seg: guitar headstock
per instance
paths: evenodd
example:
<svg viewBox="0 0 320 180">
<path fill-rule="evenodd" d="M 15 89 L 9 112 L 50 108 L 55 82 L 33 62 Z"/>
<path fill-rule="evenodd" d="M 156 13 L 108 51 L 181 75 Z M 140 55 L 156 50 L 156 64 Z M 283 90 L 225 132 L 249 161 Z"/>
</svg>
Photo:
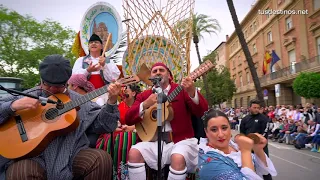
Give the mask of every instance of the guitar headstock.
<svg viewBox="0 0 320 180">
<path fill-rule="evenodd" d="M 203 63 L 191 73 L 190 72 L 190 76 L 194 81 L 201 76 L 205 74 L 210 70 L 215 67 L 211 61 L 209 60 L 208 60 Z"/>
<path fill-rule="evenodd" d="M 117 80 L 117 82 L 119 82 L 122 86 L 126 86 L 132 84 L 140 82 L 140 78 L 136 75 L 130 75 L 132 76 L 128 76 Z"/>
</svg>

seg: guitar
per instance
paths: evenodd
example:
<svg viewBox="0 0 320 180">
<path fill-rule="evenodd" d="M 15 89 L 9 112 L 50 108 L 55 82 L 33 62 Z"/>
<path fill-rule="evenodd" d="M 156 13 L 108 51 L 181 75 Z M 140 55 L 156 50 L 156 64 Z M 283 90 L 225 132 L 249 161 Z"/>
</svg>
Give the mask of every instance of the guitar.
<svg viewBox="0 0 320 180">
<path fill-rule="evenodd" d="M 154 105 L 150 107 L 144 112 L 143 119 L 141 122 L 135 124 L 136 130 L 139 137 L 142 141 L 146 141 L 147 142 L 156 140 L 157 136 L 156 134 L 157 130 L 157 104 L 154 104 Z M 165 121 L 170 121 L 173 119 L 174 115 L 173 110 L 170 104 L 174 99 L 183 89 L 183 88 L 180 84 L 178 87 L 174 89 L 171 94 L 167 96 L 167 101 L 162 109 L 162 123 L 163 125 Z M 211 61 L 208 60 L 202 64 L 190 74 L 191 80 L 195 81 L 201 76 L 213 68 L 214 68 L 214 66 Z"/>
<path fill-rule="evenodd" d="M 98 89 L 88 93 L 73 101 L 65 94 L 56 94 L 57 98 L 51 95 L 49 99 L 56 101 L 60 98 L 64 105 L 63 109 L 57 109 L 55 104 L 48 104 L 44 106 L 40 105 L 35 109 L 21 110 L 17 111 L 15 116 L 11 117 L 7 122 L 0 126 L 0 155 L 8 159 L 14 159 L 24 157 L 32 157 L 41 153 L 54 138 L 64 135 L 75 130 L 79 126 L 79 121 L 77 118 L 76 108 L 85 103 L 107 92 L 108 84 Z M 127 85 L 139 82 L 138 76 L 131 76 L 117 80 L 121 85 Z"/>
</svg>

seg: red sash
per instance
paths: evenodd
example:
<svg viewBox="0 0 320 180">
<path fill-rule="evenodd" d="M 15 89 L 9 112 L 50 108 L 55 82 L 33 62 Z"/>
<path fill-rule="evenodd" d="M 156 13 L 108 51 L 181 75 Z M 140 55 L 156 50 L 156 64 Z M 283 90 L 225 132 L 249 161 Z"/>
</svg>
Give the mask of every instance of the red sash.
<svg viewBox="0 0 320 180">
<path fill-rule="evenodd" d="M 94 85 L 95 89 L 97 89 L 105 85 L 105 84 L 100 74 L 91 74 L 89 81 Z"/>
</svg>

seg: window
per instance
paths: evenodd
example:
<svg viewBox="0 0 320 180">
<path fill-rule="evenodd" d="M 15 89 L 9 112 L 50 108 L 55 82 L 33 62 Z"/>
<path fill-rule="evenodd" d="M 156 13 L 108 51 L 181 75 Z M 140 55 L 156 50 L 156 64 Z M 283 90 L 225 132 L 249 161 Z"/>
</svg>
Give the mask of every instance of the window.
<svg viewBox="0 0 320 180">
<path fill-rule="evenodd" d="M 250 73 L 248 72 L 246 72 L 247 84 L 250 84 Z"/>
<path fill-rule="evenodd" d="M 253 26 L 253 30 L 256 31 L 257 29 L 257 25 L 256 21 L 254 21 Z"/>
<path fill-rule="evenodd" d="M 16 83 L 10 82 L 0 82 L 0 86 L 1 85 L 6 88 L 11 88 L 12 89 L 16 88 Z"/>
<path fill-rule="evenodd" d="M 318 0 L 313 0 L 313 6 L 315 11 L 319 9 L 320 7 L 320 1 Z"/>
<path fill-rule="evenodd" d="M 244 86 L 243 85 L 243 82 L 242 75 L 240 75 L 240 87 Z"/>
<path fill-rule="evenodd" d="M 218 63 L 219 59 L 219 51 L 217 51 L 216 54 L 216 60 Z"/>
<path fill-rule="evenodd" d="M 317 39 L 317 44 L 318 56 L 320 56 L 320 35 Z"/>
<path fill-rule="evenodd" d="M 272 42 L 272 32 L 271 31 L 267 33 L 267 39 L 269 43 Z"/>
<path fill-rule="evenodd" d="M 275 67 L 277 66 L 273 65 L 271 69 L 271 71 L 272 73 L 276 71 L 276 68 Z"/>
<path fill-rule="evenodd" d="M 254 32 L 253 25 L 250 25 L 250 32 L 253 33 Z"/>
<path fill-rule="evenodd" d="M 242 64 L 241 63 L 240 56 L 238 56 L 238 65 Z"/>
<path fill-rule="evenodd" d="M 269 19 L 270 17 L 270 13 L 266 13 L 266 19 Z M 268 7 L 265 12 L 269 12 L 270 11 Z"/>
<path fill-rule="evenodd" d="M 256 44 L 253 44 L 253 53 L 254 55 L 257 51 L 256 46 Z"/>
<path fill-rule="evenodd" d="M 236 67 L 235 60 L 233 60 L 233 68 L 235 68 Z"/>
<path fill-rule="evenodd" d="M 296 71 L 295 70 L 296 56 L 294 48 L 293 50 L 292 50 L 288 52 L 289 60 L 290 65 L 291 73 L 295 73 Z"/>
<path fill-rule="evenodd" d="M 291 29 L 292 27 L 292 20 L 291 16 L 289 17 L 287 17 L 285 21 L 286 21 L 286 29 L 287 31 Z"/>
<path fill-rule="evenodd" d="M 248 37 L 247 30 L 245 30 L 244 37 L 247 38 Z"/>
</svg>

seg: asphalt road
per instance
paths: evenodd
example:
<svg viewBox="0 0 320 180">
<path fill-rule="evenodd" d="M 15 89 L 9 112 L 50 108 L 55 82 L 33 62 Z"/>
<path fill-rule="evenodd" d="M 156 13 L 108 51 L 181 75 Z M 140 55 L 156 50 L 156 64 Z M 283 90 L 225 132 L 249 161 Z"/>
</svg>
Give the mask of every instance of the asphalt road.
<svg viewBox="0 0 320 180">
<path fill-rule="evenodd" d="M 294 148 L 294 146 L 276 142 L 269 141 L 269 151 L 270 157 L 274 164 L 278 173 L 277 177 L 273 177 L 274 180 L 313 180 L 320 179 L 320 153 L 312 152 L 308 149 L 304 149 L 298 150 Z M 233 135 L 238 134 L 234 130 Z"/>
</svg>

